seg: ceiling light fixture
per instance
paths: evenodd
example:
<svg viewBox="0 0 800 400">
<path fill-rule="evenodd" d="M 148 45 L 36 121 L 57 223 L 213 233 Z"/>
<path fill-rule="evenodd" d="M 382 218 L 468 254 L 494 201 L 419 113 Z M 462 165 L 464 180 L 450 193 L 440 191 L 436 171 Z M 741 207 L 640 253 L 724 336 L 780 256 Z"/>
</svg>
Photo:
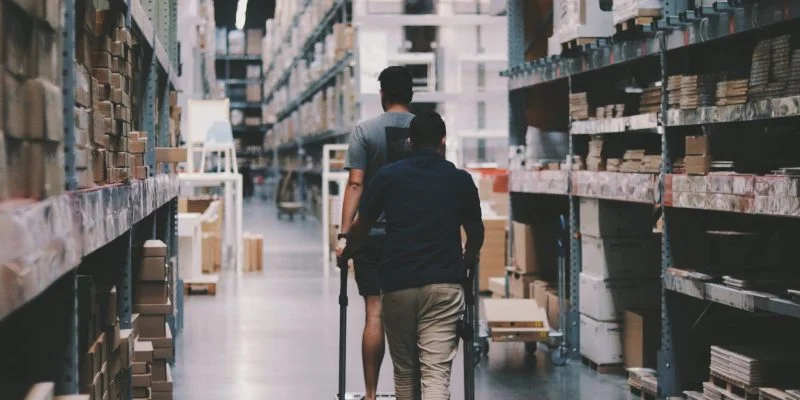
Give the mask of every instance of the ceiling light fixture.
<svg viewBox="0 0 800 400">
<path fill-rule="evenodd" d="M 247 8 L 248 0 L 239 0 L 237 5 L 236 14 L 236 20 L 235 25 L 237 29 L 242 30 L 245 24 Z"/>
</svg>

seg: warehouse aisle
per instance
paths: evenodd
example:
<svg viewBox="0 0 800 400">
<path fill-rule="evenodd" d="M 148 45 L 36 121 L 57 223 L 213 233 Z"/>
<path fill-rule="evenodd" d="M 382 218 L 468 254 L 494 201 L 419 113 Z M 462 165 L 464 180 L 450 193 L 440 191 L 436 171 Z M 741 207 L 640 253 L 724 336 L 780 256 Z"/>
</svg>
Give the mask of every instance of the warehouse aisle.
<svg viewBox="0 0 800 400">
<path fill-rule="evenodd" d="M 326 277 L 321 266 L 321 235 L 317 221 L 277 221 L 272 203 L 255 202 L 245 205 L 245 230 L 265 234 L 265 270 L 261 273 L 244 275 L 238 280 L 232 275 L 224 275 L 216 297 L 197 296 L 187 297 L 185 305 L 185 329 L 176 344 L 178 356 L 174 373 L 175 398 L 179 400 L 232 399 L 242 400 L 285 399 L 311 400 L 333 398 L 337 385 L 338 291 L 338 274 L 332 273 Z M 550 399 L 597 399 L 610 400 L 630 398 L 623 377 L 598 376 L 578 364 L 552 368 L 546 360 L 546 354 L 540 352 L 536 363 L 522 357 L 522 346 L 517 344 L 493 344 L 488 359 L 476 370 L 477 399 L 527 400 Z M 363 389 L 360 356 L 360 330 L 363 319 L 363 307 L 351 280 L 348 343 L 351 356 L 348 361 L 348 387 L 354 391 Z M 453 377 L 453 400 L 463 399 L 461 358 L 458 358 Z M 384 391 L 392 391 L 392 371 L 388 351 L 379 388 Z"/>
</svg>

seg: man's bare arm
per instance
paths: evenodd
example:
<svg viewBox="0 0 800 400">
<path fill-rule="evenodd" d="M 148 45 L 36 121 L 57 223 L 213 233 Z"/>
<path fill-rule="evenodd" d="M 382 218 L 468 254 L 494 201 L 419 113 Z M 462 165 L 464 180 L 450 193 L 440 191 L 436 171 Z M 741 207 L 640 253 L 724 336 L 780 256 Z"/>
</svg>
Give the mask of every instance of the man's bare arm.
<svg viewBox="0 0 800 400">
<path fill-rule="evenodd" d="M 350 169 L 348 181 L 345 189 L 343 202 L 341 228 L 340 229 L 342 233 L 349 233 L 352 226 L 362 197 L 364 184 L 364 171 L 360 169 Z"/>
</svg>

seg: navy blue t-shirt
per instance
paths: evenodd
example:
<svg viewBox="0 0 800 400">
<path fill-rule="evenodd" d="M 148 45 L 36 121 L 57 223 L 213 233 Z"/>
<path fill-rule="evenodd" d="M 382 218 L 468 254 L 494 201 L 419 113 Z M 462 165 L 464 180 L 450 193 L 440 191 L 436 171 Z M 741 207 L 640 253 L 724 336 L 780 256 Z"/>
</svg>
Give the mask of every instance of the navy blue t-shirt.
<svg viewBox="0 0 800 400">
<path fill-rule="evenodd" d="M 360 217 L 367 221 L 373 221 L 383 213 L 386 219 L 386 236 L 382 260 L 380 265 L 382 290 L 388 292 L 439 283 L 463 283 L 465 273 L 461 237 L 461 226 L 480 227 L 480 246 L 483 240 L 483 228 L 478 191 L 469 173 L 459 169 L 432 150 L 418 150 L 406 159 L 387 165 L 379 170 L 361 198 Z"/>
</svg>

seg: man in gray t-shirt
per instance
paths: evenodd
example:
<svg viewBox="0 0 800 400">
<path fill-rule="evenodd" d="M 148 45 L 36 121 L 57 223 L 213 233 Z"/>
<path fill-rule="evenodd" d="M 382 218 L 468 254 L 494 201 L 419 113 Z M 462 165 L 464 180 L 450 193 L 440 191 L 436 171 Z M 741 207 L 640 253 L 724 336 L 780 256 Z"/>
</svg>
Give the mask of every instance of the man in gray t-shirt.
<svg viewBox="0 0 800 400">
<path fill-rule="evenodd" d="M 384 69 L 379 77 L 381 89 L 381 100 L 384 113 L 357 125 L 350 136 L 346 168 L 350 172 L 344 195 L 342 215 L 341 231 L 336 252 L 339 257 L 346 244 L 345 240 L 357 212 L 362 194 L 380 168 L 387 164 L 400 160 L 410 154 L 409 125 L 414 116 L 408 109 L 412 98 L 412 77 L 405 67 L 395 66 Z M 383 251 L 385 231 L 385 221 L 382 216 L 371 230 L 369 240 L 364 243 L 359 254 L 354 259 L 355 274 L 359 292 L 365 298 L 366 318 L 362 341 L 362 358 L 366 392 L 365 400 L 375 400 L 380 367 L 385 354 L 385 339 L 381 315 L 381 288 L 379 267 Z"/>
</svg>

